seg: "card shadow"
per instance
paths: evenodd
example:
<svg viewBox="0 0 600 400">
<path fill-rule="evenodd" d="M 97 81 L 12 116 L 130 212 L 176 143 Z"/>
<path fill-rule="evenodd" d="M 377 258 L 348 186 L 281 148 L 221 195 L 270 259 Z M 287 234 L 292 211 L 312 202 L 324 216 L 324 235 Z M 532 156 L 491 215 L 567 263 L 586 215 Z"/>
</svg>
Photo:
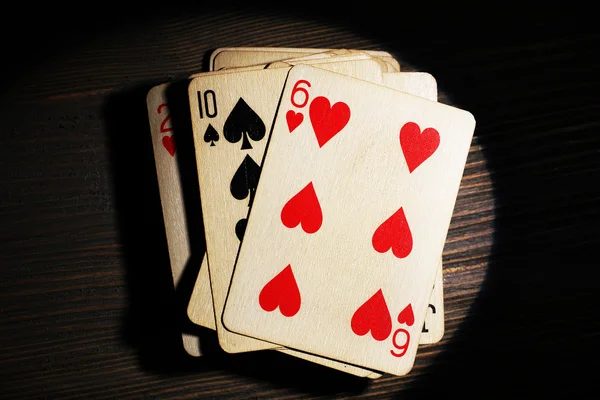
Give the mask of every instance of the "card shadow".
<svg viewBox="0 0 600 400">
<path fill-rule="evenodd" d="M 129 306 L 122 325 L 124 341 L 137 350 L 141 366 L 145 369 L 161 371 L 166 364 L 176 368 L 190 358 L 182 347 L 181 332 L 194 333 L 207 338 L 203 343 L 210 343 L 210 332 L 190 326 L 183 305 L 191 292 L 189 285 L 183 285 L 175 291 L 173 284 L 159 193 L 146 105 L 146 95 L 153 86 L 162 82 L 141 85 L 109 96 L 103 108 L 108 138 L 119 239 L 122 245 L 129 299 Z M 184 270 L 182 281 L 195 280 L 200 265 L 194 253 Z"/>
</svg>

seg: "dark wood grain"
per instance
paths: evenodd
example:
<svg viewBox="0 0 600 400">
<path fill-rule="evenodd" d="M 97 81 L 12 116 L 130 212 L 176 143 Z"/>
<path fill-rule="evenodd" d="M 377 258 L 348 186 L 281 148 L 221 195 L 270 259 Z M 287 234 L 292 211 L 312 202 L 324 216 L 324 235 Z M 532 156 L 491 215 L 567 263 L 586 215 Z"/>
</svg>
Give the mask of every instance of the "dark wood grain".
<svg viewBox="0 0 600 400">
<path fill-rule="evenodd" d="M 600 45 L 600 35 L 587 10 L 547 7 L 531 10 L 506 6 L 497 9 L 459 8 L 455 4 L 438 9 L 423 5 L 371 6 L 327 11 L 310 2 L 301 7 L 233 4 L 233 8 L 191 5 L 127 11 L 113 6 L 69 16 L 49 4 L 3 28 L 10 61 L 4 61 L 0 148 L 1 275 L 0 280 L 0 398 L 157 398 L 453 398 L 562 397 L 578 395 L 596 386 L 600 336 L 598 263 L 600 180 L 600 63 L 595 56 Z M 324 47 L 387 50 L 396 56 L 404 70 L 430 71 L 437 79 L 443 102 L 472 111 L 478 122 L 443 255 L 447 333 L 439 344 L 421 346 L 413 371 L 403 378 L 386 375 L 374 381 L 360 379 L 270 351 L 228 356 L 217 349 L 213 333 L 194 328 L 184 317 L 190 283 L 174 292 L 171 281 L 145 104 L 145 93 L 155 84 L 182 79 L 204 69 L 211 49 L 226 46 Z M 180 345 L 180 329 L 200 334 L 207 357 L 187 358 Z M 194 280 L 193 266 L 186 271 L 186 283 Z"/>
</svg>

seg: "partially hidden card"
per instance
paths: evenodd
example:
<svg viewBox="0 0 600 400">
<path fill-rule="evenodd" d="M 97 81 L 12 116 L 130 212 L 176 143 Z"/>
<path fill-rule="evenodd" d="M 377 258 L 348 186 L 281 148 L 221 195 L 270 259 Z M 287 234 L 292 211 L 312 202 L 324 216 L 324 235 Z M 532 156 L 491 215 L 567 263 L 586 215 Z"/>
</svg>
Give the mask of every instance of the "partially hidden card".
<svg viewBox="0 0 600 400">
<path fill-rule="evenodd" d="M 468 112 L 342 75 L 309 66 L 293 66 L 287 78 L 259 181 L 253 194 L 252 205 L 223 314 L 223 324 L 231 331 L 344 362 L 397 375 L 404 375 L 412 368 L 430 297 L 475 125 L 474 117 Z"/>
</svg>

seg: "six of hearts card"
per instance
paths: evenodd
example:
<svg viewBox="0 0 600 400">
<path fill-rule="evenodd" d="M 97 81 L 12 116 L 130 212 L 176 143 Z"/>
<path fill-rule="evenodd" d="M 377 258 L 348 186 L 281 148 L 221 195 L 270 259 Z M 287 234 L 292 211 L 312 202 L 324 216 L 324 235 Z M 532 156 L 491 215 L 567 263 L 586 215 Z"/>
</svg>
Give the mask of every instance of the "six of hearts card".
<svg viewBox="0 0 600 400">
<path fill-rule="evenodd" d="M 441 254 L 474 128 L 474 118 L 467 112 L 362 81 L 309 66 L 296 66 L 289 71 L 253 204 L 235 268 L 222 322 L 231 331 L 364 367 L 399 375 L 407 373 L 412 366 L 427 306 L 428 294 L 424 288 L 433 286 L 437 263 Z M 305 115 L 302 123 L 292 129 L 286 116 L 289 110 Z"/>
</svg>

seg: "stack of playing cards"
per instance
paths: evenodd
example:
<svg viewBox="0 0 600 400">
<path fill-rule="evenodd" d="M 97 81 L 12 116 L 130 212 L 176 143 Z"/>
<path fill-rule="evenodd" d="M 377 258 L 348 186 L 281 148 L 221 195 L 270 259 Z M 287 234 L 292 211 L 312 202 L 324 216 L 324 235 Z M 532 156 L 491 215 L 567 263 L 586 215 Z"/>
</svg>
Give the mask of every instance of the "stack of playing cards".
<svg viewBox="0 0 600 400">
<path fill-rule="evenodd" d="M 210 56 L 211 71 L 190 76 L 188 91 L 205 236 L 207 248 L 187 311 L 192 323 L 216 330 L 221 348 L 230 353 L 271 349 L 360 376 L 376 378 L 384 372 L 404 376 L 412 368 L 419 343 L 434 343 L 441 339 L 444 329 L 442 252 L 475 125 L 472 114 L 437 102 L 437 84 L 430 74 L 419 72 L 403 73 L 391 54 L 379 51 L 271 48 L 221 48 Z M 165 93 L 169 84 L 154 87 L 146 97 L 171 264 L 176 286 L 190 255 L 187 224 L 201 222 L 186 220 L 175 138 Z M 183 334 L 188 353 L 199 356 L 198 338 Z"/>
</svg>

